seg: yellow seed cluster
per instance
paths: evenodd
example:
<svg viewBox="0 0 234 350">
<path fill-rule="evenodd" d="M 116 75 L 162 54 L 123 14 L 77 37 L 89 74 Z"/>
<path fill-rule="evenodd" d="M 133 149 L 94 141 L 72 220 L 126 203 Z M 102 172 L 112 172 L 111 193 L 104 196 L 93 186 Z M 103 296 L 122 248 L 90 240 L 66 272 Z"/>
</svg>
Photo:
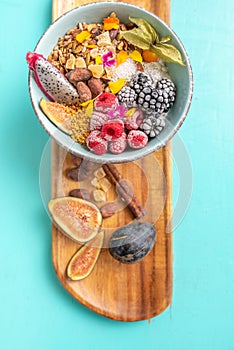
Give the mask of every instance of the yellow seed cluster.
<svg viewBox="0 0 234 350">
<path fill-rule="evenodd" d="M 71 127 L 70 125 L 71 132 L 71 136 L 74 141 L 79 143 L 83 145 L 84 144 L 85 144 L 86 137 L 89 135 L 90 131 L 90 117 L 88 116 L 83 112 L 80 112 L 71 117 Z"/>
</svg>

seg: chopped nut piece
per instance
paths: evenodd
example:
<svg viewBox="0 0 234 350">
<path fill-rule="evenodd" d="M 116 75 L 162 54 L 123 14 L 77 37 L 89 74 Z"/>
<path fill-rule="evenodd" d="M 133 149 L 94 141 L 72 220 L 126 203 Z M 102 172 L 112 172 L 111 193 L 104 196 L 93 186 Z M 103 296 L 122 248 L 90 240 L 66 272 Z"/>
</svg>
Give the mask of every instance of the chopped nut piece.
<svg viewBox="0 0 234 350">
<path fill-rule="evenodd" d="M 93 196 L 95 201 L 97 202 L 101 202 L 106 201 L 106 196 L 105 192 L 99 189 L 97 189 L 93 191 Z"/>
</svg>

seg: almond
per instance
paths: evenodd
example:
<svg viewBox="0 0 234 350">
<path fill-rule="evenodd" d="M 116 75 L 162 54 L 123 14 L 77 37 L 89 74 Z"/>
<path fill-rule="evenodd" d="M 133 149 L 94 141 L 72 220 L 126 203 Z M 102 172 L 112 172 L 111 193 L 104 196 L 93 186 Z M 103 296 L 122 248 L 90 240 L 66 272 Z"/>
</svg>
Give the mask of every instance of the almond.
<svg viewBox="0 0 234 350">
<path fill-rule="evenodd" d="M 89 88 L 84 82 L 81 81 L 77 83 L 77 89 L 79 96 L 79 98 L 81 102 L 85 102 L 92 99 L 92 94 Z"/>
</svg>

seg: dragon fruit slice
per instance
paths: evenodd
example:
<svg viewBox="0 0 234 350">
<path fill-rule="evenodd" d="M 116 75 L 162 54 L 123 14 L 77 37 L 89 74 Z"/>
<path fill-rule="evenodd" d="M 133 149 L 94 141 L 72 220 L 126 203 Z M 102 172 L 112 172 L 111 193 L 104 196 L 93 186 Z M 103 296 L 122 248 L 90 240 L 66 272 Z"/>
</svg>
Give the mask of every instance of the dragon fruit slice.
<svg viewBox="0 0 234 350">
<path fill-rule="evenodd" d="M 34 74 L 36 82 L 39 87 L 44 93 L 48 98 L 59 103 L 68 104 L 66 105 L 77 104 L 79 96 L 77 91 L 60 71 L 41 55 L 36 53 L 28 52 L 26 56 L 26 59 L 29 65 L 29 68 L 34 71 Z"/>
</svg>

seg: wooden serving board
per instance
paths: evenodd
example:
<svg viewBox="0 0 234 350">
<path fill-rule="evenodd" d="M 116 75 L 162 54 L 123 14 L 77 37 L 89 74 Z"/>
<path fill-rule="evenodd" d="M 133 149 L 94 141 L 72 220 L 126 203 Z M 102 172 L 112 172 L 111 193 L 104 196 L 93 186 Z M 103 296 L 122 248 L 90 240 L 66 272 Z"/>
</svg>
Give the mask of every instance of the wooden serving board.
<svg viewBox="0 0 234 350">
<path fill-rule="evenodd" d="M 132 265 L 123 264 L 113 259 L 106 248 L 107 241 L 112 231 L 131 222 L 133 218 L 128 208 L 124 208 L 110 218 L 104 220 L 103 225 L 105 232 L 105 243 L 98 260 L 92 272 L 86 279 L 79 281 L 69 281 L 66 277 L 66 267 L 68 262 L 80 245 L 60 233 L 56 227 L 52 224 L 52 258 L 57 277 L 72 296 L 91 310 L 109 318 L 121 321 L 133 321 L 149 319 L 161 313 L 171 304 L 172 292 L 172 244 L 171 221 L 172 217 L 171 178 L 171 166 L 170 151 L 171 145 L 169 144 L 153 154 L 135 162 L 116 165 L 123 178 L 128 180 L 140 202 L 146 207 L 147 214 L 142 221 L 156 222 L 157 237 L 156 244 L 150 253 L 141 261 Z M 52 141 L 52 198 L 66 196 L 72 188 L 84 187 L 84 184 L 68 179 L 66 175 L 67 169 L 72 167 L 71 155 Z M 168 23 L 170 7 L 169 0 L 129 0 L 128 2 L 142 7 L 156 14 Z M 81 0 L 53 0 L 53 20 L 64 13 L 73 8 L 93 1 Z M 107 192 L 109 202 L 116 198 L 116 192 L 114 188 Z"/>
</svg>

